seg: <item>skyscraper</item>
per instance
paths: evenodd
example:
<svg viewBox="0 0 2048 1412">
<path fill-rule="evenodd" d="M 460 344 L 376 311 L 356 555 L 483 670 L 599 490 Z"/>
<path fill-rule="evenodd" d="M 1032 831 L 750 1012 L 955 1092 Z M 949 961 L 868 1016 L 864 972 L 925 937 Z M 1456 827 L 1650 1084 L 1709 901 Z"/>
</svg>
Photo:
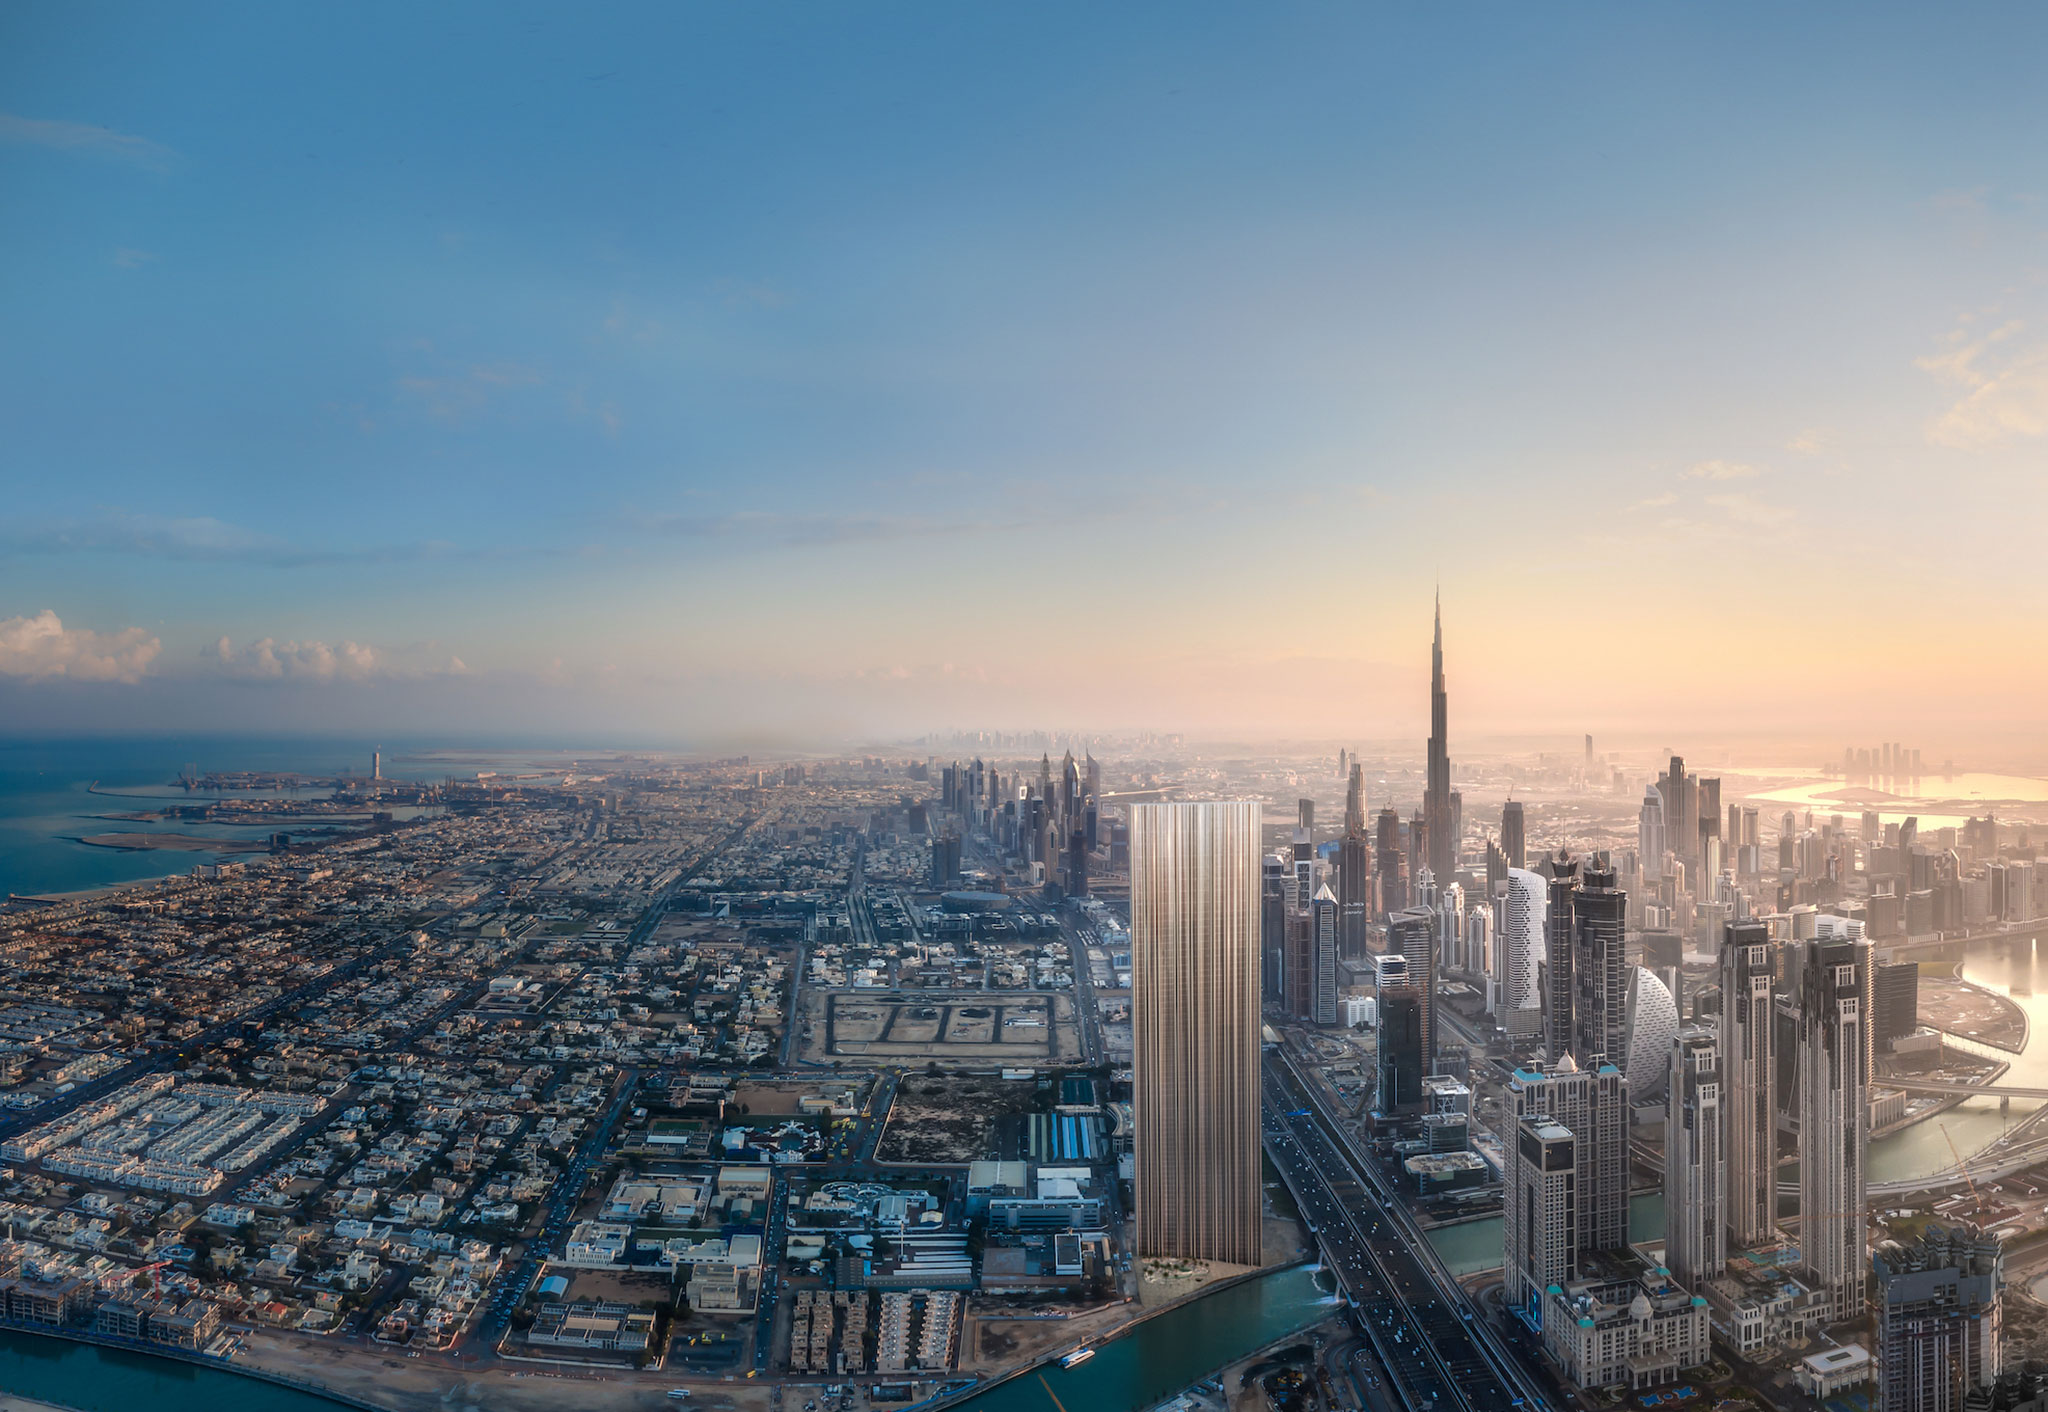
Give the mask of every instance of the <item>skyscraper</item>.
<svg viewBox="0 0 2048 1412">
<path fill-rule="evenodd" d="M 1902 1244 L 1887 1243 L 1872 1259 L 1877 1282 L 1877 1360 L 1881 1407 L 1886 1412 L 1961 1412 L 1996 1382 L 2002 1369 L 2001 1250 L 1999 1241 L 1964 1223 L 1953 1227 L 1929 1226 L 1918 1239 Z"/>
<path fill-rule="evenodd" d="M 1665 1152 L 1666 1265 L 1685 1288 L 1697 1291 L 1702 1282 L 1720 1276 L 1726 1264 L 1726 1227 L 1724 1205 L 1723 1088 L 1716 1037 L 1705 1029 L 1690 1029 L 1679 1033 L 1671 1048 Z"/>
<path fill-rule="evenodd" d="M 1498 947 L 1503 958 L 1502 992 L 1504 1009 L 1511 1014 L 1517 1011 L 1541 1012 L 1543 1005 L 1540 980 L 1546 933 L 1547 883 L 1541 876 L 1524 868 L 1509 871 Z"/>
<path fill-rule="evenodd" d="M 1383 807 L 1375 821 L 1375 856 L 1379 895 L 1377 905 L 1379 914 L 1383 916 L 1407 905 L 1400 844 L 1401 829 L 1399 815 L 1390 807 Z"/>
<path fill-rule="evenodd" d="M 1346 961 L 1362 960 L 1367 954 L 1372 905 L 1371 845 L 1367 835 L 1365 786 L 1362 765 L 1351 764 L 1347 787 L 1343 834 L 1339 844 L 1337 878 L 1339 952 Z"/>
<path fill-rule="evenodd" d="M 1860 940 L 1815 939 L 1805 942 L 1799 981 L 1798 1035 L 1799 1059 L 1800 1251 L 1813 1283 L 1829 1292 L 1832 1322 L 1861 1316 L 1868 1273 L 1865 1159 L 1868 1145 L 1870 1036 L 1869 944 Z"/>
<path fill-rule="evenodd" d="M 1339 1020 L 1338 993 L 1339 907 L 1336 899 L 1326 884 L 1317 890 L 1310 911 L 1314 968 L 1312 1022 L 1321 1026 L 1335 1026 Z"/>
<path fill-rule="evenodd" d="M 1351 764 L 1347 787 L 1344 824 L 1344 836 L 1363 836 L 1366 831 L 1366 792 L 1362 765 Z"/>
<path fill-rule="evenodd" d="M 1339 911 L 1339 954 L 1347 961 L 1364 960 L 1368 950 L 1372 884 L 1370 864 L 1370 843 L 1362 832 L 1355 834 L 1347 832 L 1338 845 L 1337 891 Z"/>
<path fill-rule="evenodd" d="M 1621 1064 L 1626 1062 L 1627 990 L 1632 969 L 1626 963 L 1625 937 L 1626 895 L 1616 887 L 1616 877 L 1603 858 L 1586 866 L 1572 901 L 1573 1052 L 1582 1067 L 1593 1068 L 1603 1061 Z"/>
<path fill-rule="evenodd" d="M 1432 653 L 1431 732 L 1427 747 L 1427 774 L 1424 805 L 1424 816 L 1428 841 L 1427 865 L 1438 880 L 1447 882 L 1454 874 L 1457 840 L 1454 827 L 1447 739 L 1447 695 L 1444 681 L 1440 594 L 1436 606 Z"/>
<path fill-rule="evenodd" d="M 1131 808 L 1135 1202 L 1141 1254 L 1256 1265 L 1261 1255 L 1259 1000 L 1257 950 L 1260 880 L 1260 808 L 1256 802 L 1138 804 Z"/>
<path fill-rule="evenodd" d="M 1509 800 L 1503 806 L 1501 830 L 1501 848 L 1510 868 L 1521 868 L 1525 866 L 1525 849 L 1526 843 L 1524 806 L 1521 801 Z"/>
<path fill-rule="evenodd" d="M 1723 1119 L 1727 1134 L 1727 1220 L 1730 1239 L 1740 1248 L 1763 1243 L 1775 1229 L 1777 1204 L 1776 1071 L 1772 960 L 1767 926 L 1760 921 L 1727 924 L 1720 956 L 1722 1003 L 1719 1033 L 1725 1099 Z"/>
<path fill-rule="evenodd" d="M 1573 973 L 1576 940 L 1574 923 L 1578 864 L 1561 853 L 1551 863 L 1543 964 L 1543 996 L 1545 1051 L 1553 1064 L 1570 1053 L 1575 1039 L 1574 1010 L 1576 994 Z"/>
<path fill-rule="evenodd" d="M 1413 907 L 1394 912 L 1388 918 L 1387 951 L 1401 953 L 1407 960 L 1407 976 L 1416 985 L 1422 996 L 1422 1051 L 1425 1073 L 1434 1072 L 1436 1034 L 1435 1017 L 1437 981 L 1437 915 L 1431 907 Z"/>
<path fill-rule="evenodd" d="M 1426 1065 L 1424 1061 L 1423 1019 L 1425 1010 L 1422 992 L 1411 980 L 1386 981 L 1377 986 L 1378 1028 L 1377 1110 L 1385 1115 L 1413 1111 L 1422 1103 L 1422 1081 Z"/>
<path fill-rule="evenodd" d="M 1626 1079 L 1616 1065 L 1603 1064 L 1594 1069 L 1582 1069 L 1570 1055 L 1541 1069 L 1517 1069 L 1509 1079 L 1510 1108 L 1517 1119 L 1539 1115 L 1550 1117 L 1570 1131 L 1574 1137 L 1577 1248 L 1581 1251 L 1615 1251 L 1627 1245 L 1629 1208 L 1628 1092 Z"/>
<path fill-rule="evenodd" d="M 1577 1165 L 1574 1135 L 1549 1114 L 1533 1113 L 1519 1118 L 1508 1155 L 1509 1172 L 1503 1203 L 1504 1231 L 1503 1304 L 1535 1324 L 1541 1321 L 1538 1311 L 1546 1291 L 1571 1279 L 1576 1274 L 1578 1197 L 1576 1189 Z"/>
</svg>

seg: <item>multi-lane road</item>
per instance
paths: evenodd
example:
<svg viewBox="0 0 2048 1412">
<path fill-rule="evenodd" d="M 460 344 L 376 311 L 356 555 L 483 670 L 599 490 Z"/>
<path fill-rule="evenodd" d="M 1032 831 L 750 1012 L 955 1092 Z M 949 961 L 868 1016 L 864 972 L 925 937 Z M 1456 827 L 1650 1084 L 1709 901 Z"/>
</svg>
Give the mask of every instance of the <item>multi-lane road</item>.
<svg viewBox="0 0 2048 1412">
<path fill-rule="evenodd" d="M 1330 1116 L 1318 1110 L 1317 1097 L 1282 1055 L 1268 1055 L 1264 1076 L 1268 1151 L 1296 1199 L 1330 1267 L 1358 1314 L 1358 1323 L 1386 1372 L 1391 1403 L 1407 1412 L 1546 1412 L 1553 1404 L 1538 1382 L 1485 1321 L 1485 1316 L 1435 1259 L 1433 1251 L 1368 1165 L 1333 1131 Z"/>
</svg>

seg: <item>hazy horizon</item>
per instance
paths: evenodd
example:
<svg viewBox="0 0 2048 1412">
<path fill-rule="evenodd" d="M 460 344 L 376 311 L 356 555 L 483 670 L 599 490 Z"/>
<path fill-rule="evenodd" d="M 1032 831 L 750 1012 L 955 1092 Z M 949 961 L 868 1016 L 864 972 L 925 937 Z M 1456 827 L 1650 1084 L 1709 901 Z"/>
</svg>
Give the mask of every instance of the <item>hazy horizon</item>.
<svg viewBox="0 0 2048 1412">
<path fill-rule="evenodd" d="M 2044 681 L 2028 606 L 2048 484 L 2048 123 L 2034 70 L 2048 27 L 2039 9 L 1600 10 L 848 9 L 215 8 L 202 13 L 19 5 L 0 18 L 0 173 L 7 497 L 0 556 L 0 713 L 11 733 L 237 731 L 788 741 L 898 739 L 959 726 L 1154 729 L 1220 739 L 1423 739 L 1431 594 L 1442 583 L 1452 736 L 1794 741 L 1824 760 L 1845 745 L 1904 738 L 1959 760 L 2027 761 Z"/>
</svg>

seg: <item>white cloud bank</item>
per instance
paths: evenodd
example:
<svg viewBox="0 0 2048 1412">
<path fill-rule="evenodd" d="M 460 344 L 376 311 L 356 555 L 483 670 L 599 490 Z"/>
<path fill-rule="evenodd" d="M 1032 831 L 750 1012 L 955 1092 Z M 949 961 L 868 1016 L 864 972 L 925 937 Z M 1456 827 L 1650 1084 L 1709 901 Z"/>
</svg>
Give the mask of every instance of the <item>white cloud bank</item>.
<svg viewBox="0 0 2048 1412">
<path fill-rule="evenodd" d="M 347 640 L 333 645 L 319 641 L 279 641 L 268 636 L 236 648 L 229 637 L 222 636 L 205 655 L 229 675 L 255 679 L 364 680 L 381 674 L 385 663 L 374 647 Z"/>
<path fill-rule="evenodd" d="M 162 649 L 159 639 L 138 626 L 103 634 L 87 629 L 66 629 L 54 611 L 46 610 L 32 617 L 19 616 L 0 620 L 0 675 L 39 679 L 54 678 L 132 683 L 144 676 Z"/>
</svg>

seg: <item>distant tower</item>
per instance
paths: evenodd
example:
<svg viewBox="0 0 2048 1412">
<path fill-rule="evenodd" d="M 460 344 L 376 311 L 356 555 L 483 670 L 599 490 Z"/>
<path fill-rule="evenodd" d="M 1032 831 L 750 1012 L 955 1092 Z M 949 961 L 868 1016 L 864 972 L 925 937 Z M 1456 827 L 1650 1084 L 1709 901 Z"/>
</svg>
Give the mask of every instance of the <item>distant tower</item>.
<svg viewBox="0 0 2048 1412">
<path fill-rule="evenodd" d="M 1260 1018 L 1258 961 L 1261 811 L 1257 802 L 1139 804 L 1131 808 L 1135 1195 L 1140 1254 L 1255 1265 L 1261 1261 Z"/>
<path fill-rule="evenodd" d="M 1444 681 L 1440 594 L 1437 599 L 1432 654 L 1431 715 L 1432 732 L 1427 745 L 1427 774 L 1424 805 L 1428 850 L 1425 861 L 1438 880 L 1447 881 L 1453 877 L 1458 840 L 1454 829 L 1450 768 L 1447 750 L 1447 695 Z"/>
<path fill-rule="evenodd" d="M 1715 1036 L 1704 1028 L 1681 1031 L 1671 1049 L 1665 1156 L 1665 1192 L 1667 1231 L 1665 1263 L 1682 1286 L 1697 1292 L 1703 1282 L 1720 1276 L 1726 1264 L 1726 1226 L 1724 1218 L 1723 1088 Z"/>
<path fill-rule="evenodd" d="M 372 781 L 381 781 L 382 777 L 381 770 L 381 750 L 373 750 L 373 756 Z"/>
<path fill-rule="evenodd" d="M 1344 824 L 1345 836 L 1357 835 L 1362 836 L 1366 833 L 1366 790 L 1362 765 L 1352 764 L 1347 785 Z"/>
<path fill-rule="evenodd" d="M 1864 1311 L 1864 1289 L 1868 1273 L 1865 1164 L 1868 1146 L 1870 1037 L 1869 944 L 1861 940 L 1814 939 L 1803 943 L 1798 1014 L 1800 1133 L 1800 1252 L 1812 1282 L 1830 1292 L 1830 1323 L 1859 1317 Z"/>
<path fill-rule="evenodd" d="M 1526 840 L 1524 806 L 1521 801 L 1509 800 L 1503 806 L 1500 849 L 1511 869 L 1524 869 Z"/>
<path fill-rule="evenodd" d="M 1776 1069 L 1772 955 L 1767 925 L 1759 921 L 1727 924 L 1719 957 L 1722 1010 L 1719 1026 L 1727 1147 L 1727 1219 L 1730 1240 L 1740 1249 L 1766 1242 L 1776 1228 L 1777 1141 L 1774 1094 Z"/>
</svg>

